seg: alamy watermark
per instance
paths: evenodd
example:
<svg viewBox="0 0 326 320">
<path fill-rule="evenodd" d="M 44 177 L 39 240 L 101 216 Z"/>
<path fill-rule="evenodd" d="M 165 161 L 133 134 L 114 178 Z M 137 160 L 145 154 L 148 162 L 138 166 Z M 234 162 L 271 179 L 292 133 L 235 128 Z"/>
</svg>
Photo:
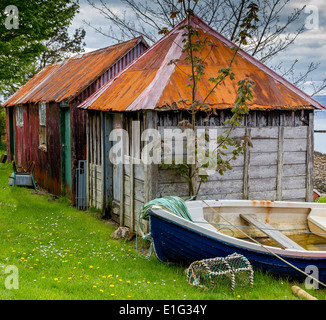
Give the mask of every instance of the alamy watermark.
<svg viewBox="0 0 326 320">
<path fill-rule="evenodd" d="M 9 5 L 5 8 L 4 13 L 7 16 L 4 22 L 5 28 L 9 30 L 14 29 L 18 29 L 19 27 L 19 11 L 16 5 Z"/>
<path fill-rule="evenodd" d="M 19 276 L 18 267 L 17 267 L 14 265 L 9 265 L 4 268 L 4 271 L 5 277 L 4 284 L 5 288 L 9 290 L 14 289 L 19 289 Z"/>
<path fill-rule="evenodd" d="M 124 164 L 129 164 L 130 158 L 124 155 L 132 156 L 133 164 L 143 164 L 147 165 L 154 164 L 163 164 L 167 165 L 174 164 L 197 164 L 199 168 L 199 175 L 210 175 L 215 173 L 217 168 L 218 153 L 222 131 L 214 128 L 199 128 L 195 130 L 190 129 L 172 128 L 164 128 L 160 130 L 152 129 L 145 129 L 141 134 L 139 121 L 132 121 L 132 135 L 130 140 L 128 132 L 124 129 L 115 129 L 110 132 L 109 139 L 114 144 L 109 151 L 109 158 L 111 163 L 115 165 Z M 231 151 L 232 147 L 227 148 Z"/>
<path fill-rule="evenodd" d="M 319 284 L 316 280 L 320 281 L 319 280 L 319 268 L 314 265 L 308 265 L 305 269 L 305 273 L 309 275 L 305 280 L 305 288 L 309 290 L 310 289 L 319 289 Z"/>
<path fill-rule="evenodd" d="M 319 28 L 319 10 L 317 6 L 313 5 L 307 5 L 305 8 L 305 14 L 309 14 L 308 15 L 305 20 L 305 28 L 309 30 L 318 30 Z"/>
</svg>

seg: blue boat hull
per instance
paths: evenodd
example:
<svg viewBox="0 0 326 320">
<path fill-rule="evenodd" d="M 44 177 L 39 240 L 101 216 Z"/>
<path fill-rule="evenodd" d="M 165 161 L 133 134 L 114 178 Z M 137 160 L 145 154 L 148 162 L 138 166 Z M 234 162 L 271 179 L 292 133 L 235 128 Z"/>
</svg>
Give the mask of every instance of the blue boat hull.
<svg viewBox="0 0 326 320">
<path fill-rule="evenodd" d="M 246 257 L 254 267 L 277 274 L 299 277 L 305 277 L 302 273 L 296 270 L 269 252 L 265 252 L 257 251 L 236 245 L 213 238 L 203 233 L 201 233 L 169 220 L 163 218 L 150 211 L 150 227 L 156 255 L 161 262 L 171 262 L 190 265 L 193 261 L 217 257 L 224 257 L 236 252 Z M 319 281 L 326 282 L 326 257 L 317 257 L 283 256 L 279 255 L 300 270 L 305 271 L 308 266 L 313 266 L 318 268 L 319 276 Z"/>
</svg>

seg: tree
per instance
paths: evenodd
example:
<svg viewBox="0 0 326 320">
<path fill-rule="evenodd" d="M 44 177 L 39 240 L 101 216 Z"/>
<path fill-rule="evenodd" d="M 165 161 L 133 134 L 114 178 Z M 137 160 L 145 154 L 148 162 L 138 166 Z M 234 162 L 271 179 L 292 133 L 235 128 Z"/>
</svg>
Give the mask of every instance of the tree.
<svg viewBox="0 0 326 320">
<path fill-rule="evenodd" d="M 143 35 L 148 41 L 153 43 L 158 40 L 160 30 L 173 28 L 187 16 L 181 1 L 175 0 L 156 0 L 148 2 L 133 0 L 120 0 L 121 5 L 126 9 L 123 13 L 112 10 L 105 0 L 95 3 L 91 0 L 86 0 L 103 15 L 109 21 L 111 26 L 108 31 L 94 27 L 87 20 L 86 23 L 102 34 L 118 41 L 127 38 Z M 251 31 L 251 37 L 247 43 L 243 43 L 243 49 L 265 64 L 271 64 L 272 59 L 292 45 L 305 28 L 304 23 L 300 21 L 305 7 L 289 9 L 290 0 L 255 0 L 259 8 L 257 28 Z M 248 4 L 248 0 L 196 0 L 194 8 L 194 13 L 216 30 L 227 38 L 237 43 L 238 36 L 241 31 L 240 27 L 242 18 Z M 285 77 L 289 78 L 297 86 L 303 88 L 303 84 L 307 81 L 309 77 L 318 67 L 319 63 L 308 64 L 306 72 L 294 77 L 294 69 L 298 61 L 294 61 L 290 67 L 284 67 L 281 63 L 271 67 Z M 321 85 L 313 88 L 315 94 L 326 87 L 326 78 Z"/>
<path fill-rule="evenodd" d="M 235 79 L 235 75 L 232 70 L 232 65 L 236 57 L 241 45 L 246 44 L 251 37 L 251 32 L 256 29 L 258 6 L 253 3 L 246 7 L 247 12 L 244 13 L 239 25 L 241 31 L 239 32 L 237 42 L 240 44 L 234 48 L 234 55 L 227 66 L 220 68 L 216 77 L 209 78 L 211 85 L 207 90 L 202 99 L 198 98 L 197 92 L 198 86 L 205 74 L 205 58 L 201 54 L 205 46 L 210 46 L 211 48 L 215 45 L 202 36 L 198 30 L 192 26 L 191 21 L 197 1 L 179 1 L 184 7 L 186 14 L 187 23 L 178 27 L 184 32 L 182 35 L 184 44 L 182 51 L 185 55 L 185 60 L 191 67 L 191 74 L 188 75 L 188 85 L 191 89 L 191 96 L 172 103 L 174 106 L 164 106 L 170 108 L 179 108 L 180 106 L 188 111 L 191 115 L 191 121 L 184 120 L 179 124 L 185 129 L 190 128 L 194 134 L 196 128 L 196 115 L 198 111 L 205 111 L 212 114 L 215 110 L 205 103 L 214 90 L 224 82 L 226 78 Z M 232 131 L 235 127 L 240 125 L 244 115 L 248 113 L 249 109 L 246 102 L 253 100 L 253 89 L 254 83 L 247 78 L 242 80 L 238 81 L 238 92 L 232 112 L 232 117 L 223 124 L 228 127 L 223 134 L 215 138 L 215 142 L 213 150 L 205 150 L 207 137 L 204 131 L 201 137 L 197 137 L 191 141 L 187 140 L 187 148 L 190 148 L 194 159 L 185 161 L 181 164 L 175 162 L 170 165 L 164 165 L 162 166 L 175 171 L 185 177 L 189 184 L 189 195 L 194 196 L 198 195 L 202 183 L 207 181 L 208 171 L 214 170 L 223 175 L 226 170 L 232 169 L 230 161 L 235 159 L 244 152 L 248 144 L 248 136 L 241 139 L 232 139 L 230 135 Z M 230 156 L 225 152 L 230 146 L 234 148 Z M 168 63 L 177 65 L 180 60 L 178 59 Z M 171 17 L 176 13 L 171 12 Z"/>
<path fill-rule="evenodd" d="M 73 37 L 69 38 L 67 30 L 79 8 L 78 2 L 74 0 L 29 0 L 31 1 L 18 0 L 14 1 L 15 6 L 13 11 L 13 1 L 7 0 L 2 0 L 0 10 L 0 90 L 6 92 L 10 91 L 13 92 L 27 81 L 44 66 L 49 63 L 54 63 L 66 58 L 68 54 L 82 51 L 84 46 L 83 39 L 85 35 L 85 31 L 81 29 L 77 29 Z"/>
</svg>

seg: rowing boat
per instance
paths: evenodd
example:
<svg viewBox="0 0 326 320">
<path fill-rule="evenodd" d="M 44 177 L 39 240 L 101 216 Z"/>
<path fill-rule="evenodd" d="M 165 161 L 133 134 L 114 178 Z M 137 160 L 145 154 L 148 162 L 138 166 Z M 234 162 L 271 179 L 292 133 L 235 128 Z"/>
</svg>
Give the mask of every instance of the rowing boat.
<svg viewBox="0 0 326 320">
<path fill-rule="evenodd" d="M 322 236 L 326 235 L 322 233 L 317 234 L 310 231 L 308 222 L 317 216 L 326 218 L 326 204 L 302 202 L 268 201 L 234 200 L 199 200 L 186 202 L 191 219 L 186 219 L 160 206 L 153 206 L 149 211 L 150 229 L 156 255 L 160 261 L 188 264 L 194 261 L 216 257 L 224 257 L 235 252 L 246 257 L 254 267 L 275 273 L 292 276 L 303 276 L 303 272 L 309 272 L 316 269 L 319 280 L 325 282 L 326 278 L 326 241 Z M 294 241 L 301 235 L 314 237 L 315 241 Z"/>
</svg>

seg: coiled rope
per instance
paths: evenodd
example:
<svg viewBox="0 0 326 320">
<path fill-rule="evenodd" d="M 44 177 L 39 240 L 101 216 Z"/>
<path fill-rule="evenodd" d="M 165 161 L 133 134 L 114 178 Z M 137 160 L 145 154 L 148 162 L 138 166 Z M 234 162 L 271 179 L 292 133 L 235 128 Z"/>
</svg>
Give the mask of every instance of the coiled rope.
<svg viewBox="0 0 326 320">
<path fill-rule="evenodd" d="M 138 218 L 136 234 L 136 250 L 140 258 L 145 259 L 149 259 L 153 252 L 153 243 L 150 232 L 146 235 L 143 229 L 143 225 L 141 222 L 142 219 L 149 220 L 149 216 L 148 211 L 154 206 L 159 206 L 166 210 L 183 218 L 190 221 L 194 221 L 193 220 L 183 199 L 179 197 L 173 196 L 165 196 L 167 197 L 158 198 L 151 201 L 145 204 L 143 204 L 140 210 Z M 142 256 L 138 247 L 138 234 L 139 230 L 142 234 L 142 239 L 150 242 L 149 254 Z"/>
</svg>

